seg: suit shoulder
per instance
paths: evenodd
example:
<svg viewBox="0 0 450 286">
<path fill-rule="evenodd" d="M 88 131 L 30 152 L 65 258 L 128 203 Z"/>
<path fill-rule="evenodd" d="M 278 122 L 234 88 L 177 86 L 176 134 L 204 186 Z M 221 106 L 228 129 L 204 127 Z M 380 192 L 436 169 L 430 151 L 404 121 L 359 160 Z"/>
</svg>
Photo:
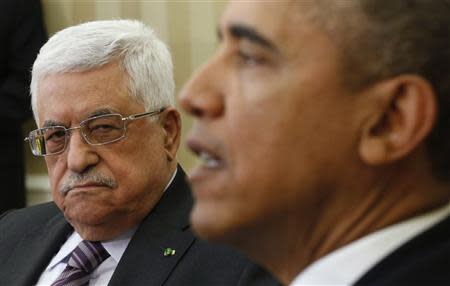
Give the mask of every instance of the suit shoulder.
<svg viewBox="0 0 450 286">
<path fill-rule="evenodd" d="M 62 215 L 59 210 L 54 203 L 51 202 L 21 209 L 12 210 L 5 213 L 0 216 L 0 231 L 3 233 L 10 233 L 19 231 L 24 232 L 31 227 L 38 227 L 48 223 L 49 220 L 58 215 Z"/>
<path fill-rule="evenodd" d="M 429 285 L 448 285 L 450 282 L 450 271 L 448 271 L 448 265 L 450 262 L 450 216 L 444 220 L 406 243 L 382 260 L 364 275 L 355 285 Z"/>
<path fill-rule="evenodd" d="M 219 285 L 228 286 L 232 285 L 241 286 L 250 286 L 254 285 L 265 286 L 273 286 L 280 285 L 268 272 L 233 249 L 223 245 L 207 242 L 197 238 L 183 260 L 190 262 L 188 263 L 180 264 L 172 275 L 171 279 L 175 280 L 182 281 L 181 285 Z"/>
</svg>

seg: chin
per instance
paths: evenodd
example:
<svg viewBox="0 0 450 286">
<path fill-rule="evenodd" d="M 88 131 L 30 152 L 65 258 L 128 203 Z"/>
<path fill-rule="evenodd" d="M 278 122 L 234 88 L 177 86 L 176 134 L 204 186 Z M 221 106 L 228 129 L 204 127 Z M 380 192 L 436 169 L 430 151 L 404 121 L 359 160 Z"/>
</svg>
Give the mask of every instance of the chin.
<svg viewBox="0 0 450 286">
<path fill-rule="evenodd" d="M 213 205 L 206 206 L 196 203 L 191 213 L 190 217 L 192 228 L 196 235 L 205 240 L 222 243 L 234 244 L 234 242 L 238 236 L 241 221 L 232 215 L 232 214 L 228 209 L 224 212 L 221 211 L 219 206 Z"/>
<path fill-rule="evenodd" d="M 85 212 L 81 213 L 80 212 L 76 213 L 67 213 L 66 217 L 69 222 L 80 235 L 84 239 L 94 241 L 100 241 L 112 239 L 123 232 L 123 226 L 118 223 L 117 220 L 113 220 L 106 215 L 100 215 L 94 216 L 89 214 Z"/>
<path fill-rule="evenodd" d="M 113 220 L 114 214 L 111 210 L 94 204 L 84 203 L 77 204 L 68 204 L 64 205 L 63 211 L 64 215 L 69 222 L 74 226 L 84 226 L 83 229 L 92 229 L 99 228 L 103 225 L 111 224 Z"/>
<path fill-rule="evenodd" d="M 225 232 L 223 224 L 225 222 L 220 217 L 216 211 L 211 212 L 195 203 L 190 216 L 191 223 L 193 231 L 201 238 L 206 240 L 215 241 L 221 241 L 225 235 Z"/>
</svg>

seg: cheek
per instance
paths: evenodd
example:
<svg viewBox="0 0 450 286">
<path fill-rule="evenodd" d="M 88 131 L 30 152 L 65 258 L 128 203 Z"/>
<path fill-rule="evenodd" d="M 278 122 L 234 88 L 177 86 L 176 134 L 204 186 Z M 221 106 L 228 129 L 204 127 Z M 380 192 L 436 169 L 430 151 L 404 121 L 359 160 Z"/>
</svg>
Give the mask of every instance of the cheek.
<svg viewBox="0 0 450 286">
<path fill-rule="evenodd" d="M 301 125 L 298 114 L 295 118 L 287 113 L 276 116 L 267 116 L 267 112 L 254 111 L 231 114 L 228 129 L 233 131 L 226 138 L 231 165 L 229 169 L 230 175 L 227 182 L 234 184 L 229 192 L 240 192 L 237 196 L 238 201 L 252 201 L 251 209 L 262 207 L 272 208 L 273 202 L 267 197 L 285 201 L 279 205 L 287 204 L 290 196 L 293 196 L 296 189 L 307 178 L 312 178 L 315 174 L 310 174 L 309 170 L 314 170 L 316 162 L 310 161 L 309 157 L 314 158 L 314 144 L 310 144 L 308 137 L 301 134 L 310 132 L 309 127 Z M 260 110 L 267 111 L 267 107 Z"/>
<path fill-rule="evenodd" d="M 116 152 L 108 160 L 108 167 L 121 188 L 126 189 L 127 192 L 133 192 L 134 190 L 151 189 L 154 184 L 159 184 L 159 180 L 163 180 L 164 160 L 164 154 L 162 148 L 153 142 L 147 143 L 155 148 L 144 148 L 134 145 L 130 148 Z"/>
<path fill-rule="evenodd" d="M 59 190 L 59 185 L 61 181 L 64 176 L 66 170 L 65 165 L 58 161 L 58 159 L 49 157 L 45 159 L 46 161 L 47 170 L 48 172 L 50 185 L 52 192 L 53 197 L 55 201 L 59 201 L 62 199 L 60 194 L 58 190 Z"/>
<path fill-rule="evenodd" d="M 270 120 L 265 111 L 250 111 L 248 112 L 241 112 L 238 114 L 230 114 L 230 120 L 227 129 L 232 132 L 225 137 L 232 162 L 238 171 L 248 173 L 249 177 L 253 177 L 257 173 L 264 172 L 268 169 L 276 171 L 283 167 L 283 161 L 292 159 L 292 151 L 298 146 L 298 142 L 292 137 L 296 137 L 295 131 L 279 117 Z"/>
</svg>

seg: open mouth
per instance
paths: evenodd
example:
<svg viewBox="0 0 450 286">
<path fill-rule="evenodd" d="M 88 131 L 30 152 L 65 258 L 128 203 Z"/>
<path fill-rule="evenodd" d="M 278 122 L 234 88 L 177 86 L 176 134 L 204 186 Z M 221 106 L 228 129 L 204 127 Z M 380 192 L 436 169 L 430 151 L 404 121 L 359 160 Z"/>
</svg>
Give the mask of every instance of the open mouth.
<svg viewBox="0 0 450 286">
<path fill-rule="evenodd" d="M 224 162 L 220 156 L 214 151 L 209 147 L 195 140 L 190 139 L 192 140 L 188 140 L 187 144 L 188 146 L 195 155 L 199 158 L 201 163 L 201 167 L 209 169 L 216 169 L 222 167 L 224 164 Z"/>
<path fill-rule="evenodd" d="M 216 168 L 220 166 L 221 164 L 221 163 L 220 159 L 217 158 L 206 152 L 201 152 L 198 156 L 202 163 L 202 165 L 208 168 Z"/>
</svg>

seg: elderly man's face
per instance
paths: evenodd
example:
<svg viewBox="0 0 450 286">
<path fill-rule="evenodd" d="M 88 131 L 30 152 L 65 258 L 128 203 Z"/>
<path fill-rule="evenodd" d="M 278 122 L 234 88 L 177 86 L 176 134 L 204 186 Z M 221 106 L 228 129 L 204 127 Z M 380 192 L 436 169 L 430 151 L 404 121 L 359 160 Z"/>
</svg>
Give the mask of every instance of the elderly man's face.
<svg viewBox="0 0 450 286">
<path fill-rule="evenodd" d="M 120 141 L 100 146 L 92 146 L 86 143 L 78 130 L 73 131 L 65 151 L 61 154 L 46 157 L 46 161 L 54 200 L 74 227 L 85 239 L 100 240 L 111 238 L 140 222 L 159 199 L 166 184 L 171 175 L 164 140 L 165 133 L 159 122 L 141 119 L 128 123 L 126 137 Z M 67 128 L 78 126 L 81 121 L 93 116 L 106 113 L 118 113 L 124 116 L 144 112 L 144 107 L 131 98 L 127 89 L 127 82 L 123 72 L 114 63 L 101 68 L 86 72 L 61 74 L 48 76 L 40 84 L 38 102 L 39 128 L 48 125 L 61 125 Z M 103 178 L 107 185 L 94 180 L 94 175 Z M 60 191 L 69 185 L 69 191 L 64 194 Z"/>
<path fill-rule="evenodd" d="M 247 238 L 254 234 L 287 223 L 288 215 L 297 212 L 298 221 L 290 221 L 291 226 L 299 226 L 304 229 L 316 219 L 327 195 L 340 178 L 340 174 L 345 167 L 346 159 L 355 158 L 353 145 L 359 114 L 358 99 L 350 94 L 342 85 L 338 62 L 337 50 L 328 37 L 310 22 L 306 17 L 309 5 L 302 1 L 243 1 L 230 3 L 220 23 L 221 44 L 216 54 L 191 80 L 185 87 L 180 96 L 181 105 L 196 118 L 188 139 L 188 146 L 202 158 L 202 163 L 190 173 L 196 201 L 191 217 L 195 230 L 203 237 L 217 240 Z"/>
</svg>

